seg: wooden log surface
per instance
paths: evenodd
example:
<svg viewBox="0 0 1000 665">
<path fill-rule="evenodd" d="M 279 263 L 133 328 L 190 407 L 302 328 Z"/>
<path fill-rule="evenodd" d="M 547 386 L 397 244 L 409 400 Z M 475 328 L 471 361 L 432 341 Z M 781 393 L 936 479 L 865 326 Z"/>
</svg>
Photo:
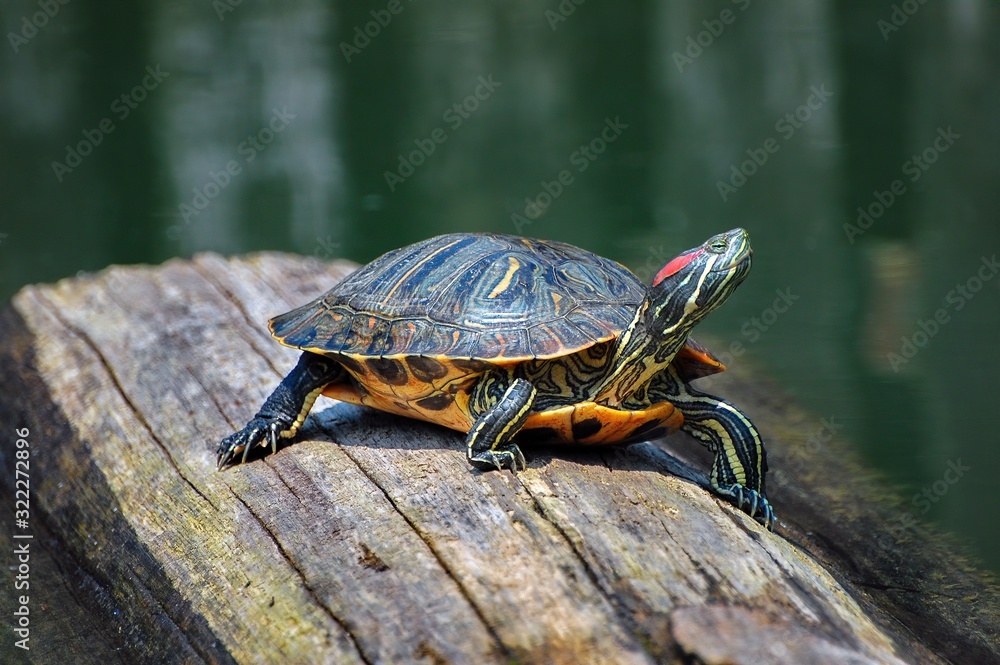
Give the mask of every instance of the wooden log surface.
<svg viewBox="0 0 1000 665">
<path fill-rule="evenodd" d="M 520 473 L 472 471 L 465 460 L 463 436 L 448 430 L 321 398 L 295 443 L 236 468 L 215 472 L 218 440 L 244 424 L 297 358 L 268 337 L 264 321 L 327 290 L 353 266 L 269 253 L 233 259 L 207 254 L 154 267 L 116 267 L 50 285 L 25 287 L 0 313 L 4 396 L 0 403 L 4 552 L 30 541 L 30 652 L 13 646 L 20 637 L 6 626 L 2 662 L 423 663 L 1000 663 L 1000 598 L 995 583 L 929 527 L 890 528 L 902 509 L 835 439 L 812 451 L 801 444 L 820 421 L 796 407 L 759 373 L 739 367 L 700 382 L 745 407 L 770 444 L 769 495 L 780 519 L 773 534 L 707 491 L 705 455 L 686 435 L 613 449 L 539 448 L 527 450 L 530 468 Z M 15 444 L 19 427 L 29 429 L 31 513 L 27 529 L 13 525 Z M 3 616 L 14 616 L 16 565 L 4 566 Z"/>
</svg>

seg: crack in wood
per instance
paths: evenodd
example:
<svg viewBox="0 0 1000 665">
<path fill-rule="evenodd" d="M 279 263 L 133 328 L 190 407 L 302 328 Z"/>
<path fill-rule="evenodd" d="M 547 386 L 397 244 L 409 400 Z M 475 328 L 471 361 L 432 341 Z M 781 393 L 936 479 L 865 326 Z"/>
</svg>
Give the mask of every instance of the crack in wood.
<svg viewBox="0 0 1000 665">
<path fill-rule="evenodd" d="M 433 540 L 424 534 L 413 521 L 399 506 L 389 493 L 382 487 L 368 470 L 349 452 L 345 446 L 340 446 L 345 455 L 351 460 L 358 469 L 380 492 L 389 504 L 402 518 L 409 527 L 425 545 L 443 571 L 454 583 L 462 596 L 469 605 L 492 639 L 500 652 L 509 662 L 514 662 L 514 656 L 503 642 L 496 630 L 487 619 L 487 615 L 475 601 L 473 596 L 446 562 L 443 556 L 434 545 Z"/>
<path fill-rule="evenodd" d="M 607 589 L 602 581 L 601 576 L 591 565 L 568 532 L 555 517 L 551 516 L 544 505 L 525 483 L 520 483 L 533 504 L 534 510 L 540 517 L 550 524 L 564 541 L 582 568 L 589 582 L 613 610 L 615 614 L 639 644 L 645 645 L 648 641 L 648 636 L 643 633 L 640 626 L 621 601 L 613 589 Z"/>
<path fill-rule="evenodd" d="M 794 589 L 802 602 L 818 615 L 820 619 L 818 626 L 821 630 L 836 642 L 842 644 L 846 643 L 858 650 L 864 652 L 866 648 L 843 624 L 839 617 L 831 615 L 823 605 L 803 585 L 795 574 L 761 542 L 761 536 L 747 525 L 742 518 L 732 514 L 734 509 L 730 504 L 726 503 L 727 510 L 723 513 L 740 529 L 750 537 L 760 549 L 773 563 L 782 574 L 782 579 Z M 717 498 L 718 503 L 723 504 L 722 500 Z"/>
<path fill-rule="evenodd" d="M 282 545 L 280 540 L 270 529 L 259 515 L 229 486 L 229 491 L 232 495 L 246 510 L 272 542 L 282 557 L 296 574 L 301 582 L 302 587 L 313 603 L 337 625 L 341 628 L 352 644 L 361 660 L 367 665 L 374 665 L 376 661 L 371 659 L 363 649 L 357 636 L 350 627 L 347 621 L 338 616 L 319 596 L 309 583 L 305 574 L 297 565 Z"/>
<path fill-rule="evenodd" d="M 204 393 L 210 400 L 216 408 L 221 418 L 226 421 L 229 427 L 234 429 L 238 426 L 228 416 L 212 390 L 211 392 L 197 374 L 189 367 L 185 365 L 183 369 L 188 376 L 201 388 Z"/>
<path fill-rule="evenodd" d="M 63 318 L 53 303 L 39 293 L 38 297 L 46 306 L 52 316 L 58 320 L 64 327 L 90 350 L 105 371 L 108 377 L 114 385 L 116 391 L 152 439 L 163 452 L 167 461 L 185 483 L 201 498 L 218 513 L 218 507 L 188 477 L 174 460 L 169 448 L 164 441 L 160 439 L 155 430 L 125 390 L 113 368 L 93 340 L 84 332 Z"/>
<path fill-rule="evenodd" d="M 242 317 L 249 329 L 254 330 L 259 328 L 261 322 L 255 322 L 240 299 L 220 282 L 214 274 L 196 262 L 191 264 L 195 272 L 199 274 L 207 285 L 224 300 L 230 303 Z M 234 326 L 232 330 L 247 342 L 270 367 L 279 378 L 283 378 L 285 373 L 274 363 L 272 357 L 263 349 L 259 347 L 259 340 L 253 336 L 246 334 L 247 330 L 240 326 Z"/>
</svg>

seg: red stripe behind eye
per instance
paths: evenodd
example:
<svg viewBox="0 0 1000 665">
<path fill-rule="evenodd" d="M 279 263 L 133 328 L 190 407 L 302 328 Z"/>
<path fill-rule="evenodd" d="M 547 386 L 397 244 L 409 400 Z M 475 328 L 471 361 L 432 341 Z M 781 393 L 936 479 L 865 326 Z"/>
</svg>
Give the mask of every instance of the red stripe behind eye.
<svg viewBox="0 0 1000 665">
<path fill-rule="evenodd" d="M 669 262 L 657 273 L 652 282 L 652 286 L 656 286 L 665 279 L 675 274 L 685 267 L 701 254 L 700 250 L 679 255 Z"/>
</svg>

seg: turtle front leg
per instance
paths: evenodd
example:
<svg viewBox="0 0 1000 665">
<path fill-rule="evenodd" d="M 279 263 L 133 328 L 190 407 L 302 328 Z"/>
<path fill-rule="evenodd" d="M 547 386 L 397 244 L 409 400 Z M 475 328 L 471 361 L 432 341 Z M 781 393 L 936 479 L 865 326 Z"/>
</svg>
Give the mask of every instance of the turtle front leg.
<svg viewBox="0 0 1000 665">
<path fill-rule="evenodd" d="M 469 405 L 479 416 L 467 436 L 467 458 L 472 465 L 482 470 L 496 469 L 501 470 L 507 465 L 516 473 L 518 468 L 527 469 L 527 463 L 519 448 L 513 441 L 513 437 L 525 423 L 536 395 L 536 389 L 529 381 L 519 378 L 508 383 L 506 375 L 488 374 L 478 383 Z"/>
<path fill-rule="evenodd" d="M 710 483 L 714 491 L 760 522 L 769 530 L 773 530 L 775 514 L 765 495 L 765 477 L 768 469 L 766 450 L 758 430 L 744 413 L 729 402 L 693 389 L 678 376 L 673 366 L 668 366 L 649 386 L 649 397 L 655 401 L 664 400 L 672 402 L 684 416 L 684 423 L 681 428 L 707 446 L 714 454 Z"/>
<path fill-rule="evenodd" d="M 328 384 L 343 379 L 346 373 L 342 366 L 332 359 L 309 352 L 303 352 L 296 366 L 282 381 L 244 428 L 222 440 L 218 449 L 217 469 L 221 469 L 234 461 L 237 455 L 242 451 L 242 457 L 238 463 L 245 462 L 250 449 L 257 444 L 265 445 L 270 444 L 273 453 L 277 451 L 277 438 L 292 438 L 303 423 L 316 398 Z"/>
</svg>

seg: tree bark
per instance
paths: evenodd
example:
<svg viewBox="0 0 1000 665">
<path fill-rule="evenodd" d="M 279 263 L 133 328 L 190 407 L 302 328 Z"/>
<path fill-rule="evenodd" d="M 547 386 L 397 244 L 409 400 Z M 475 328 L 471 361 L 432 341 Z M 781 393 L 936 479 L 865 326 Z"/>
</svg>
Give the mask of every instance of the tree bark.
<svg viewBox="0 0 1000 665">
<path fill-rule="evenodd" d="M 30 590 L 0 594 L 8 618 L 29 595 L 30 652 L 16 647 L 17 634 L 4 631 L 3 662 L 72 662 L 353 663 L 883 663 L 1000 662 L 1000 599 L 995 582 L 927 526 L 903 524 L 899 505 L 835 438 L 814 450 L 803 445 L 804 434 L 821 426 L 764 378 L 741 367 L 700 382 L 746 408 L 770 445 L 769 495 L 780 520 L 773 534 L 706 490 L 706 461 L 696 442 L 681 433 L 664 440 L 593 451 L 570 447 L 528 449 L 529 468 L 521 473 L 473 471 L 466 462 L 463 436 L 449 430 L 321 398 L 294 444 L 220 473 L 214 469 L 218 440 L 244 425 L 298 356 L 270 339 L 263 322 L 326 291 L 353 266 L 269 253 L 227 260 L 210 253 L 153 267 L 112 267 L 98 274 L 23 289 L 0 313 L 5 395 L 0 405 L 5 523 L 14 510 L 17 438 L 26 439 L 30 453 L 30 519 L 0 533 L 5 552 L 30 543 Z M 15 590 L 17 566 L 4 566 L 5 589 Z"/>
</svg>

